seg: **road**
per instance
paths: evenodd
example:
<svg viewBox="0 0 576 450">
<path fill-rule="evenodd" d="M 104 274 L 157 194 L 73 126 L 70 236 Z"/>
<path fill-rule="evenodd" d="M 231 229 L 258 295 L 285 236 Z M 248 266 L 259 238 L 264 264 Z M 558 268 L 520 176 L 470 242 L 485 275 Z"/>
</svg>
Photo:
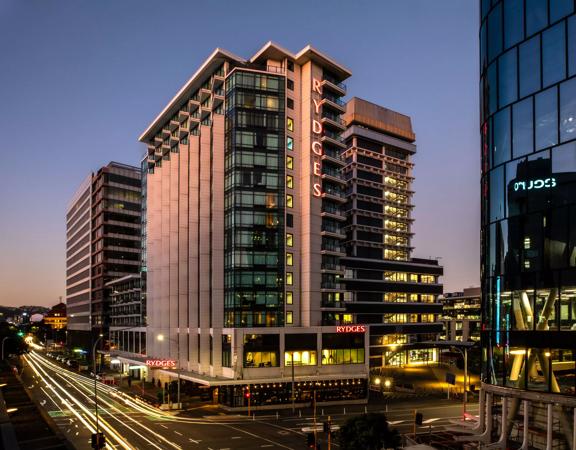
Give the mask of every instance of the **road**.
<svg viewBox="0 0 576 450">
<path fill-rule="evenodd" d="M 314 419 L 304 413 L 302 417 L 289 415 L 263 414 L 251 418 L 239 415 L 206 415 L 206 411 L 201 409 L 191 414 L 177 416 L 172 413 L 161 411 L 154 407 L 124 394 L 115 388 L 98 382 L 98 428 L 106 434 L 109 448 L 124 449 L 188 449 L 211 450 L 254 449 L 301 449 L 305 447 L 305 434 L 301 429 L 313 426 Z M 90 436 L 96 429 L 93 380 L 77 373 L 67 370 L 41 353 L 32 352 L 24 357 L 26 363 L 22 378 L 26 385 L 74 446 L 79 450 L 90 449 Z M 400 402 L 390 406 L 387 415 L 390 424 L 402 433 L 412 432 L 414 407 L 424 414 L 424 425 L 420 432 L 440 429 L 461 415 L 461 405 L 418 399 L 411 402 Z M 332 407 L 323 418 L 319 407 L 317 422 L 321 422 L 330 413 L 333 424 L 342 425 L 350 415 L 350 407 L 345 415 L 344 409 Z M 470 406 L 470 410 L 475 413 L 477 406 Z"/>
</svg>

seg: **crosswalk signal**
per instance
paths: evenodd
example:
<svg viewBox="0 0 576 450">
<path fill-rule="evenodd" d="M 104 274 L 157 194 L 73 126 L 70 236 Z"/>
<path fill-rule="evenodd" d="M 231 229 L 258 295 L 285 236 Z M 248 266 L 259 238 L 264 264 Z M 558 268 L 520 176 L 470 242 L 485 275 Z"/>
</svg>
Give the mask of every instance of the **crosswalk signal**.
<svg viewBox="0 0 576 450">
<path fill-rule="evenodd" d="M 423 414 L 418 412 L 415 415 L 415 421 L 416 425 L 422 425 L 423 423 Z"/>
<path fill-rule="evenodd" d="M 106 444 L 105 437 L 103 432 L 99 432 L 97 433 L 93 433 L 91 436 L 91 448 L 99 450 L 105 448 Z"/>
</svg>

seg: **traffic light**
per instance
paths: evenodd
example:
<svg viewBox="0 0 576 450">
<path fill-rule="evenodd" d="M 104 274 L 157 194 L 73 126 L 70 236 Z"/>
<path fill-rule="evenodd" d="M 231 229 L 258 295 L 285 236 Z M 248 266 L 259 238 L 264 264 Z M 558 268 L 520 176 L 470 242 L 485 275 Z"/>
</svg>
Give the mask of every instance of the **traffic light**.
<svg viewBox="0 0 576 450">
<path fill-rule="evenodd" d="M 16 334 L 20 337 L 23 337 L 24 336 L 24 332 L 22 331 L 20 331 Z"/>
<path fill-rule="evenodd" d="M 415 415 L 415 421 L 416 425 L 422 425 L 423 423 L 423 414 L 418 412 Z"/>
<path fill-rule="evenodd" d="M 306 440 L 307 448 L 313 448 L 315 447 L 315 443 L 314 434 L 312 433 L 308 433 L 306 436 Z"/>
<path fill-rule="evenodd" d="M 105 437 L 103 432 L 99 432 L 97 433 L 93 433 L 91 436 L 91 448 L 99 450 L 105 448 L 106 444 Z"/>
</svg>

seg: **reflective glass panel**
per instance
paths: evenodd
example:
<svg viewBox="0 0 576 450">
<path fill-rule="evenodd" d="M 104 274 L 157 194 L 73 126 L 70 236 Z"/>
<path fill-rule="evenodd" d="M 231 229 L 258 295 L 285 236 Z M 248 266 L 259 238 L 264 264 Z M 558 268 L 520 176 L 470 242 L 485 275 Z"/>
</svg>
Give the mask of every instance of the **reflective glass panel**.
<svg viewBox="0 0 576 450">
<path fill-rule="evenodd" d="M 557 89 L 554 87 L 540 93 L 535 97 L 535 106 L 536 110 L 535 117 L 536 149 L 537 150 L 557 144 L 558 140 L 557 103 Z"/>
<path fill-rule="evenodd" d="M 505 48 L 508 48 L 518 43 L 522 39 L 523 35 L 524 9 L 523 0 L 504 0 L 504 40 Z"/>
<path fill-rule="evenodd" d="M 560 139 L 562 143 L 576 138 L 576 78 L 573 78 L 560 85 Z"/>
<path fill-rule="evenodd" d="M 500 2 L 490 13 L 488 19 L 488 60 L 490 61 L 496 57 L 502 50 L 502 5 Z"/>
<path fill-rule="evenodd" d="M 515 158 L 533 152 L 533 98 L 529 97 L 523 101 L 516 103 L 513 107 L 513 157 Z"/>
<path fill-rule="evenodd" d="M 547 24 L 548 13 L 547 10 L 547 0 L 526 0 L 526 31 L 527 37 L 539 31 L 544 28 Z"/>
<path fill-rule="evenodd" d="M 543 86 L 546 87 L 563 80 L 566 76 L 566 71 L 565 32 L 565 27 L 563 22 L 547 30 L 542 35 L 542 56 L 543 78 Z"/>
<path fill-rule="evenodd" d="M 513 48 L 501 56 L 499 60 L 499 103 L 500 107 L 508 105 L 517 99 L 517 56 L 516 48 Z"/>
<path fill-rule="evenodd" d="M 552 23 L 570 14 L 574 11 L 574 4 L 573 0 L 550 0 L 550 19 L 551 23 Z"/>
<path fill-rule="evenodd" d="M 532 93 L 540 89 L 540 36 L 535 36 L 535 37 L 524 43 L 519 48 L 519 63 L 520 85 L 520 96 L 523 97 Z"/>
<path fill-rule="evenodd" d="M 510 159 L 510 140 L 511 136 L 510 129 L 511 131 L 510 116 L 510 108 L 507 108 L 497 113 L 494 117 L 494 128 L 493 151 L 493 157 L 494 167 Z"/>
</svg>

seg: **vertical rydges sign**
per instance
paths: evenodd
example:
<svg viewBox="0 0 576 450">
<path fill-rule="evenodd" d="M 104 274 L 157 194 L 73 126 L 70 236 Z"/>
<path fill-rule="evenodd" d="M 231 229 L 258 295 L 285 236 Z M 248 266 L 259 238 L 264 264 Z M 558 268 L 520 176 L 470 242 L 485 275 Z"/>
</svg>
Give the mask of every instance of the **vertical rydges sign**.
<svg viewBox="0 0 576 450">
<path fill-rule="evenodd" d="M 315 78 L 312 78 L 312 96 L 314 112 L 313 111 L 312 130 L 312 142 L 311 146 L 312 152 L 313 176 L 312 188 L 314 197 L 320 197 L 322 193 L 321 175 L 322 173 L 322 164 L 321 159 L 323 150 L 321 140 L 322 133 L 321 114 L 320 115 L 321 108 L 322 90 L 321 81 Z"/>
</svg>

